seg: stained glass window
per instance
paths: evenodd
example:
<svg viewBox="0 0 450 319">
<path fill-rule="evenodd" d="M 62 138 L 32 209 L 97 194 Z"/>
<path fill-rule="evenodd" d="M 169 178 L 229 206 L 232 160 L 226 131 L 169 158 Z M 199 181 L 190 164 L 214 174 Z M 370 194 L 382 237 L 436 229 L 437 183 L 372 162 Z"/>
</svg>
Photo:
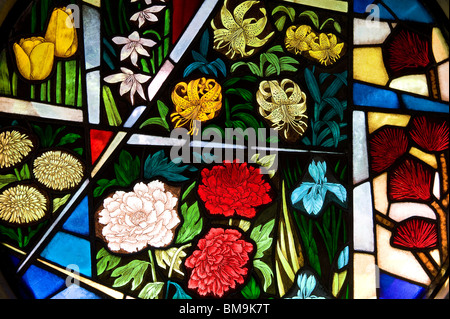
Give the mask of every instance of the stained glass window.
<svg viewBox="0 0 450 319">
<path fill-rule="evenodd" d="M 436 1 L 242 0 L 19 0 L 2 2 L 0 66 L 0 267 L 13 297 L 20 299 L 405 299 L 448 299 L 448 247 L 449 73 L 448 18 Z"/>
</svg>

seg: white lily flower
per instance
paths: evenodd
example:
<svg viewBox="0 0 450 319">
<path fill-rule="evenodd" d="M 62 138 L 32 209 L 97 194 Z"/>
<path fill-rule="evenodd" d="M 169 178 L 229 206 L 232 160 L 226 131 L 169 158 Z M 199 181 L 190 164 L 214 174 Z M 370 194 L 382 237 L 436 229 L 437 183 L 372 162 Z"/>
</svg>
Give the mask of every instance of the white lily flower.
<svg viewBox="0 0 450 319">
<path fill-rule="evenodd" d="M 138 21 L 139 25 L 139 28 L 144 24 L 146 20 L 152 22 L 157 22 L 158 18 L 155 14 L 165 8 L 165 6 L 163 5 L 154 5 L 142 11 L 138 12 L 131 16 L 130 20 L 133 21 Z"/>
<path fill-rule="evenodd" d="M 137 66 L 138 55 L 149 56 L 149 54 L 144 47 L 153 47 L 156 43 L 154 40 L 140 38 L 139 32 L 135 31 L 127 38 L 125 37 L 115 37 L 111 40 L 115 43 L 119 45 L 124 45 L 121 51 L 120 60 L 122 61 L 131 56 L 131 61 L 133 65 Z"/>
<path fill-rule="evenodd" d="M 111 75 L 104 78 L 105 81 L 109 83 L 117 83 L 121 82 L 120 89 L 120 95 L 122 96 L 130 91 L 130 96 L 132 105 L 134 105 L 134 96 L 136 92 L 145 100 L 146 100 L 145 94 L 141 84 L 147 82 L 151 77 L 146 75 L 140 74 L 135 74 L 130 70 L 126 68 L 122 67 L 121 69 L 122 73 Z"/>
</svg>

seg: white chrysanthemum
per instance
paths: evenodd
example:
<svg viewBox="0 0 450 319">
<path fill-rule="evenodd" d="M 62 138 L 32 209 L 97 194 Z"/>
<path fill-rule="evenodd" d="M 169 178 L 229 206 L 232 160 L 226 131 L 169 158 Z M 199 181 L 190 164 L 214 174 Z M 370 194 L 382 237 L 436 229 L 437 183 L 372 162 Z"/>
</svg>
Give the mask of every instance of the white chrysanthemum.
<svg viewBox="0 0 450 319">
<path fill-rule="evenodd" d="M 153 181 L 148 184 L 140 183 L 136 184 L 131 192 L 117 191 L 110 197 L 106 198 L 103 202 L 103 208 L 99 214 L 99 223 L 104 225 L 102 233 L 106 240 L 111 251 L 125 251 L 131 253 L 139 251 L 148 246 L 157 247 L 164 247 L 171 243 L 174 237 L 174 232 L 180 221 L 176 209 L 178 198 L 169 191 L 166 191 L 164 183 L 157 181 Z"/>
<path fill-rule="evenodd" d="M 44 217 L 48 209 L 48 199 L 43 193 L 33 186 L 19 184 L 19 185 L 11 187 L 3 191 L 0 195 L 0 219 L 9 223 L 18 224 L 26 224 L 37 221 Z"/>
<path fill-rule="evenodd" d="M 15 130 L 10 131 L 5 131 L 0 133 L 0 168 L 7 168 L 13 166 L 21 161 L 23 158 L 29 154 L 33 147 L 33 143 L 26 134 L 23 134 Z"/>
<path fill-rule="evenodd" d="M 34 161 L 33 173 L 38 181 L 42 184 L 51 189 L 61 191 L 70 189 L 77 186 L 82 180 L 84 172 L 84 168 L 81 162 L 74 156 L 69 153 L 57 150 L 55 151 L 47 151 L 37 158 Z"/>
</svg>

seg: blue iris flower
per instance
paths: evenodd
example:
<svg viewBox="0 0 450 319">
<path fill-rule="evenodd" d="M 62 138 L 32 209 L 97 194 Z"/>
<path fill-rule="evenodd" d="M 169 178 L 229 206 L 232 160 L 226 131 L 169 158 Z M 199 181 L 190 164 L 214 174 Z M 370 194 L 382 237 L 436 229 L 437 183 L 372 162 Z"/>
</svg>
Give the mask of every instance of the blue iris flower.
<svg viewBox="0 0 450 319">
<path fill-rule="evenodd" d="M 308 214 L 317 215 L 319 214 L 323 206 L 327 192 L 329 191 L 336 195 L 339 201 L 343 203 L 346 201 L 347 197 L 346 189 L 340 184 L 327 182 L 327 178 L 325 177 L 326 171 L 326 163 L 318 161 L 317 165 L 313 159 L 307 170 L 315 182 L 302 182 L 299 187 L 294 190 L 291 195 L 291 201 L 294 207 L 301 209 L 300 203 L 302 203 L 304 208 Z"/>
</svg>

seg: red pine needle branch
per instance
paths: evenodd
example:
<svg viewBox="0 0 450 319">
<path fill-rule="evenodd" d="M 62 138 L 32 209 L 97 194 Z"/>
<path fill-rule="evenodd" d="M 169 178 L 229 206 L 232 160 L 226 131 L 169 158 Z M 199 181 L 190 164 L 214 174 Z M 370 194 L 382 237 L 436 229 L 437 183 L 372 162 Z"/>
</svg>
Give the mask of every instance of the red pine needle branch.
<svg viewBox="0 0 450 319">
<path fill-rule="evenodd" d="M 393 232 L 392 243 L 396 246 L 407 249 L 431 249 L 436 248 L 437 244 L 437 230 L 436 223 L 431 220 L 415 218 L 411 218 L 397 224 Z"/>
<path fill-rule="evenodd" d="M 375 133 L 375 135 L 369 140 L 370 148 L 371 164 L 372 170 L 378 173 L 383 171 L 389 167 L 408 150 L 408 139 L 403 129 L 396 127 L 386 127 Z"/>
<path fill-rule="evenodd" d="M 426 67 L 429 63 L 428 42 L 423 40 L 415 33 L 403 30 L 398 33 L 390 44 L 388 50 L 390 54 L 389 63 L 390 68 L 396 72 L 406 68 Z"/>
<path fill-rule="evenodd" d="M 431 189 L 432 179 L 434 174 L 432 169 L 417 161 L 410 159 L 406 159 L 389 175 L 389 183 L 390 187 L 388 191 L 389 199 L 394 201 L 411 200 L 416 200 L 429 201 L 431 198 Z"/>
<path fill-rule="evenodd" d="M 449 127 L 447 121 L 434 121 L 424 116 L 420 116 L 413 119 L 411 128 L 410 133 L 411 138 L 422 148 L 430 152 L 441 152 L 449 147 Z"/>
</svg>

